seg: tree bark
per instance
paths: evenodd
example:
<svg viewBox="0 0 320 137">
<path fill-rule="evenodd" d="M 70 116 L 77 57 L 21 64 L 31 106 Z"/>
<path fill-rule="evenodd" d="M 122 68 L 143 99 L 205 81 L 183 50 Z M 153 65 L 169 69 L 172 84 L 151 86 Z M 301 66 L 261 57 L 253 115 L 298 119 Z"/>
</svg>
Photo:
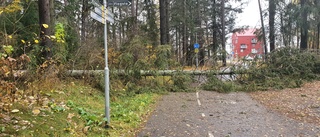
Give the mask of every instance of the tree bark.
<svg viewBox="0 0 320 137">
<path fill-rule="evenodd" d="M 275 0 L 269 0 L 269 33 L 270 47 L 270 51 L 273 51 L 275 48 L 275 17 L 276 11 L 275 13 L 276 7 L 276 5 Z"/>
<path fill-rule="evenodd" d="M 284 26 L 284 22 L 283 15 L 284 14 L 280 13 L 280 18 L 281 28 L 281 32 L 284 46 L 287 47 L 288 45 L 287 38 L 289 38 L 285 36 L 289 34 L 286 34 L 286 33 L 285 29 L 286 30 Z"/>
<path fill-rule="evenodd" d="M 226 66 L 227 65 L 226 62 L 226 45 L 225 41 L 226 43 L 225 38 L 225 0 L 222 0 L 222 8 L 221 13 L 222 11 L 221 15 L 222 13 L 221 17 L 222 25 L 222 51 L 223 49 L 222 58 L 222 62 L 223 62 L 222 66 Z"/>
<path fill-rule="evenodd" d="M 320 46 L 320 22 L 318 22 L 317 27 L 317 34 L 316 45 L 316 49 L 319 50 Z M 320 7 L 320 2 L 318 0 L 314 0 L 315 5 L 318 7 Z M 320 9 L 318 9 L 318 12 L 317 19 L 320 20 Z"/>
<path fill-rule="evenodd" d="M 213 0 L 212 17 L 212 38 L 213 36 L 212 46 L 213 56 L 212 54 L 214 61 L 214 66 L 217 62 L 217 58 L 218 60 L 217 56 L 218 44 L 219 46 L 218 41 L 217 35 L 218 31 L 217 33 L 218 28 L 216 16 L 217 16 L 216 9 L 216 0 Z"/>
<path fill-rule="evenodd" d="M 319 48 L 320 44 L 319 46 L 320 42 L 319 44 L 320 36 L 320 23 L 318 23 L 317 28 L 317 38 L 316 47 L 317 45 L 316 49 L 320 49 Z"/>
<path fill-rule="evenodd" d="M 89 5 L 88 0 L 83 0 L 82 3 L 81 23 L 81 38 L 82 42 L 86 40 L 87 23 L 87 22 L 89 14 Z"/>
<path fill-rule="evenodd" d="M 115 46 L 116 44 L 116 49 L 120 50 L 118 49 L 120 49 L 120 44 L 117 44 L 117 39 L 116 30 L 116 26 L 114 22 L 111 26 L 112 26 L 112 41 Z M 112 7 L 112 13 L 114 13 L 114 11 L 115 7 Z"/>
<path fill-rule="evenodd" d="M 262 13 L 261 3 L 260 0 L 258 0 L 260 14 L 260 18 L 262 27 L 263 36 L 264 50 L 265 56 L 265 60 L 267 60 L 267 55 L 268 51 L 266 41 L 266 37 L 264 24 L 263 20 L 264 22 L 263 18 Z"/>
<path fill-rule="evenodd" d="M 52 55 L 52 43 L 49 37 L 51 34 L 51 29 L 49 29 L 54 27 L 52 26 L 48 26 L 48 27 L 46 26 L 51 24 L 50 19 L 50 0 L 38 0 L 39 14 L 39 18 L 40 32 L 41 44 L 40 44 L 44 49 L 42 55 L 47 59 L 51 59 Z"/>
<path fill-rule="evenodd" d="M 129 37 L 131 37 L 135 34 L 137 30 L 137 25 L 136 27 L 137 23 L 136 25 L 137 21 L 136 23 L 136 12 L 135 7 L 136 9 L 135 4 L 135 0 L 132 0 L 131 9 L 132 22 L 130 23 L 132 23 L 130 27 L 131 27 L 131 36 Z"/>
<path fill-rule="evenodd" d="M 55 28 L 54 30 L 55 26 L 55 13 L 54 4 L 54 0 L 50 0 L 50 4 L 49 2 L 50 8 L 50 26 L 52 26 L 51 33 L 52 34 L 56 33 L 55 32 Z"/>
<path fill-rule="evenodd" d="M 160 44 L 163 45 L 167 44 L 167 30 L 166 26 L 167 28 L 166 10 L 167 10 L 166 7 L 166 0 L 160 0 L 160 8 L 159 6 L 160 10 Z"/>
<path fill-rule="evenodd" d="M 165 33 L 166 37 L 166 44 L 169 44 L 170 43 L 170 39 L 169 26 L 169 0 L 165 0 L 166 3 L 164 4 L 166 5 L 165 12 L 165 22 L 166 20 L 165 26 L 166 24 L 165 30 L 166 28 L 166 35 Z"/>
<path fill-rule="evenodd" d="M 183 27 L 182 29 L 183 31 L 182 41 L 183 45 L 183 56 L 184 60 L 183 58 L 183 63 L 186 64 L 188 60 L 187 53 L 188 53 L 188 49 L 187 45 L 188 47 L 187 38 L 187 33 L 186 18 L 186 13 L 187 15 L 186 10 L 186 0 L 184 0 L 183 7 L 183 18 L 184 16 L 183 21 L 183 25 L 182 23 Z"/>
<path fill-rule="evenodd" d="M 306 4 L 306 0 L 302 0 L 300 1 L 301 3 L 301 9 L 302 7 L 301 11 L 302 23 L 300 28 L 301 30 L 300 34 L 301 33 L 300 49 L 303 50 L 307 49 L 308 47 L 308 26 L 307 17 L 308 15 L 307 10 L 305 6 Z"/>
</svg>

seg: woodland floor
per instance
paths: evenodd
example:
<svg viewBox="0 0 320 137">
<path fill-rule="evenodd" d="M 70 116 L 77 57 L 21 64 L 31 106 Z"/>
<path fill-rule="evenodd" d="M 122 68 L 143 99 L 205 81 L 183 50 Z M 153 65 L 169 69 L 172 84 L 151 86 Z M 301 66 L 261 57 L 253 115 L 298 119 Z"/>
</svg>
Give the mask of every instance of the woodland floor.
<svg viewBox="0 0 320 137">
<path fill-rule="evenodd" d="M 320 81 L 305 84 L 302 88 L 265 91 L 248 93 L 240 92 L 228 93 L 228 94 L 209 91 L 204 91 L 200 90 L 195 93 L 172 93 L 163 96 L 154 112 L 146 122 L 145 126 L 137 136 L 142 137 L 170 137 L 174 136 L 179 137 L 191 136 L 196 137 L 223 137 L 227 136 L 232 137 L 250 137 L 261 136 L 310 137 L 320 137 Z"/>
</svg>

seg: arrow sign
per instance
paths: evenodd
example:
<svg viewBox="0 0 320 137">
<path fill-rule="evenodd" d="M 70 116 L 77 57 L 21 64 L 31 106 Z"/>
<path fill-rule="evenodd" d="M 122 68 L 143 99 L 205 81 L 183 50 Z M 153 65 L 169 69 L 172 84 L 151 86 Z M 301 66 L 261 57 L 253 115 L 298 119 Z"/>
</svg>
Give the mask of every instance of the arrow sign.
<svg viewBox="0 0 320 137">
<path fill-rule="evenodd" d="M 130 6 L 131 4 L 131 0 L 109 0 L 108 2 L 108 6 Z"/>
</svg>

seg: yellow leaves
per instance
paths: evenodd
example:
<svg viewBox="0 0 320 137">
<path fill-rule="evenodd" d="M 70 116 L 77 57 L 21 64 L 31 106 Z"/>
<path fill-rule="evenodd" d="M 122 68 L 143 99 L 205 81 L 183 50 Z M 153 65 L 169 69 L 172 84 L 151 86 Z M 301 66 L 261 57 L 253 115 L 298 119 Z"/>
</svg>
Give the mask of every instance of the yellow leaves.
<svg viewBox="0 0 320 137">
<path fill-rule="evenodd" d="M 8 35 L 8 38 L 12 39 L 12 35 Z"/>
<path fill-rule="evenodd" d="M 47 24 L 43 24 L 41 25 L 45 28 L 48 28 L 50 26 Z"/>
<path fill-rule="evenodd" d="M 56 36 L 52 35 L 49 37 L 52 39 L 56 39 Z"/>
<path fill-rule="evenodd" d="M 292 3 L 295 4 L 299 4 L 300 0 L 292 0 Z"/>
<path fill-rule="evenodd" d="M 57 40 L 58 43 L 65 43 L 65 41 L 63 40 Z"/>
<path fill-rule="evenodd" d="M 154 59 L 152 60 L 156 59 L 156 54 L 152 54 L 150 57 L 150 59 Z"/>
<path fill-rule="evenodd" d="M 152 45 L 149 45 L 145 47 L 148 49 L 152 49 Z"/>
<path fill-rule="evenodd" d="M 10 13 L 14 12 L 21 11 L 23 8 L 21 4 L 20 0 L 14 0 L 12 3 L 2 8 L 0 8 L 0 14 L 4 13 L 2 12 L 6 13 Z"/>
<path fill-rule="evenodd" d="M 37 108 L 36 108 L 32 110 L 32 114 L 35 115 L 41 114 L 40 113 L 41 111 Z"/>
<path fill-rule="evenodd" d="M 21 41 L 20 39 L 21 43 L 26 44 L 28 45 L 26 46 L 31 46 L 31 43 L 33 42 L 28 41 L 26 41 L 22 39 Z M 39 42 L 39 40 L 38 39 L 34 39 L 33 41 L 34 44 L 38 44 Z"/>
<path fill-rule="evenodd" d="M 7 54 L 11 55 L 14 50 L 13 46 L 11 45 L 4 45 L 2 46 L 4 50 Z"/>
</svg>

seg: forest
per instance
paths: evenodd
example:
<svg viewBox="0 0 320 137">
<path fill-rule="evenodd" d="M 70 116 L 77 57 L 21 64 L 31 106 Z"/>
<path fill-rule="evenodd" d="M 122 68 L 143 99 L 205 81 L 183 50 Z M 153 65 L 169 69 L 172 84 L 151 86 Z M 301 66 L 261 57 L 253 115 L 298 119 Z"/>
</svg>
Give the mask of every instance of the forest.
<svg viewBox="0 0 320 137">
<path fill-rule="evenodd" d="M 150 113 L 149 108 L 160 95 L 167 92 L 191 92 L 195 90 L 189 84 L 195 81 L 193 75 L 184 72 L 197 70 L 204 71 L 203 75 L 207 75 L 208 79 L 200 88 L 221 92 L 266 90 L 272 88 L 281 89 L 289 87 L 299 87 L 305 82 L 319 79 L 320 69 L 319 47 L 320 33 L 320 2 L 316 0 L 259 0 L 260 19 L 261 21 L 255 33 L 259 41 L 263 42 L 264 54 L 262 59 L 258 58 L 251 61 L 243 59 L 237 59 L 236 63 L 231 63 L 226 60 L 229 54 L 226 50 L 226 44 L 230 34 L 244 31 L 253 26 L 236 26 L 237 15 L 242 13 L 249 1 L 243 0 L 126 0 L 131 4 L 113 5 L 107 7 L 114 15 L 114 23 L 107 22 L 107 36 L 104 35 L 104 25 L 91 17 L 90 12 L 94 10 L 94 2 L 103 4 L 103 0 L 1 0 L 0 5 L 0 116 L 2 120 L 0 124 L 0 135 L 23 135 L 27 136 L 38 135 L 62 135 L 66 136 L 73 134 L 77 136 L 106 134 L 112 136 L 120 136 L 125 132 L 131 136 L 139 126 L 140 118 Z M 105 49 L 108 54 L 108 64 L 110 71 L 110 89 L 111 107 L 115 108 L 111 112 L 111 119 L 116 119 L 112 130 L 104 131 L 101 125 L 109 119 L 103 119 L 103 105 L 104 75 L 100 73 L 85 73 L 88 71 L 105 70 Z M 39 134 L 34 131 L 42 125 L 33 117 L 56 119 L 64 122 L 45 126 L 46 129 L 53 129 Z M 221 81 L 217 76 L 225 67 L 232 71 L 231 75 L 235 76 L 237 80 L 229 81 Z M 158 70 L 175 70 L 176 73 L 163 76 Z M 134 110 L 119 109 L 131 103 L 138 106 L 127 107 Z M 81 96 L 87 96 L 88 103 L 78 100 Z M 72 75 L 72 70 L 83 70 L 81 74 Z M 124 131 L 123 122 L 129 125 L 128 131 Z M 25 121 L 21 124 L 12 124 L 12 121 Z M 141 71 L 149 71 L 149 76 L 143 75 Z M 99 106 L 98 112 L 90 106 Z M 109 48 L 104 48 L 105 38 Z M 199 48 L 195 48 L 194 43 L 200 44 Z M 136 111 L 142 111 L 143 113 L 135 115 Z M 248 66 L 235 64 L 250 64 Z M 71 96 L 64 99 L 64 95 Z M 98 97 L 99 103 L 95 102 Z M 60 113 L 62 117 L 57 117 Z"/>
</svg>

